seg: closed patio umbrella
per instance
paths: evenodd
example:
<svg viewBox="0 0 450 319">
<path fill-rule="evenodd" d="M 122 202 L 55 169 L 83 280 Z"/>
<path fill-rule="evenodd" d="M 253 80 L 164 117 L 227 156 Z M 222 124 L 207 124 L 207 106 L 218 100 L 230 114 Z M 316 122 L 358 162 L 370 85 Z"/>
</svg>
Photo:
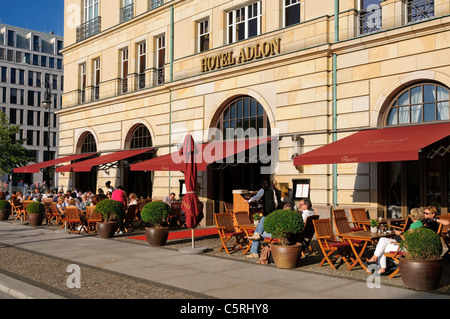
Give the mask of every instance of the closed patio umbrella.
<svg viewBox="0 0 450 319">
<path fill-rule="evenodd" d="M 183 252 L 200 253 L 207 248 L 201 247 L 195 250 L 194 237 L 194 230 L 203 218 L 203 213 L 199 206 L 199 202 L 197 192 L 197 165 L 195 159 L 198 150 L 191 134 L 187 134 L 183 144 L 183 148 L 179 151 L 185 162 L 185 179 L 186 193 L 183 197 L 182 204 L 182 210 L 185 214 L 186 222 L 187 227 L 191 229 L 192 235 L 192 245 L 191 249 L 179 249 Z"/>
</svg>

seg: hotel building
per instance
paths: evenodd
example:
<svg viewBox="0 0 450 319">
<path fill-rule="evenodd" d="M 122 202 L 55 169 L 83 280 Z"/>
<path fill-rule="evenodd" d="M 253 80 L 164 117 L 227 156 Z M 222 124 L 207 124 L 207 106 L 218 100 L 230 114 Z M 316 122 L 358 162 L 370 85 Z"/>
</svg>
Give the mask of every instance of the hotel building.
<svg viewBox="0 0 450 319">
<path fill-rule="evenodd" d="M 64 58 L 65 80 L 60 122 L 59 157 L 82 154 L 99 154 L 94 161 L 90 159 L 57 168 L 59 182 L 74 188 L 97 189 L 109 181 L 143 197 L 161 198 L 179 189 L 183 175 L 181 171 L 132 169 L 141 162 L 178 151 L 186 132 L 192 132 L 197 143 L 207 143 L 221 138 L 207 133 L 216 129 L 223 133 L 224 140 L 228 128 L 256 129 L 257 136 L 272 137 L 269 143 L 271 172 L 261 172 L 268 165 L 262 153 L 238 163 L 210 163 L 204 171 L 199 172 L 199 194 L 205 205 L 205 224 L 213 224 L 213 212 L 223 211 L 223 203 L 232 201 L 233 189 L 258 190 L 261 178 L 275 178 L 283 190 L 294 189 L 294 196 L 301 197 L 296 186 L 304 185 L 316 211 L 326 217 L 332 207 L 366 207 L 371 215 L 406 216 L 411 207 L 438 204 L 442 213 L 447 213 L 450 204 L 449 117 L 450 57 L 450 2 L 441 0 L 252 0 L 216 1 L 194 0 L 65 0 Z M 380 151 L 364 157 L 367 145 Z M 313 159 L 307 157 L 315 151 L 321 153 Z M 329 146 L 336 158 L 327 153 Z"/>
<path fill-rule="evenodd" d="M 36 163 L 46 161 L 55 158 L 59 144 L 58 139 L 58 118 L 55 111 L 61 108 L 61 98 L 63 90 L 63 58 L 61 52 L 63 45 L 63 37 L 50 33 L 45 33 L 0 23 L 0 110 L 6 113 L 11 124 L 21 126 L 20 132 L 16 138 L 26 140 L 24 147 L 29 150 L 29 155 Z M 46 175 L 39 170 L 33 173 L 30 172 L 12 175 L 16 183 L 20 180 L 28 184 L 50 180 Z M 43 107 L 42 102 L 44 98 L 45 86 L 47 80 L 51 90 L 51 102 L 50 113 Z M 50 140 L 50 148 L 47 147 Z"/>
</svg>

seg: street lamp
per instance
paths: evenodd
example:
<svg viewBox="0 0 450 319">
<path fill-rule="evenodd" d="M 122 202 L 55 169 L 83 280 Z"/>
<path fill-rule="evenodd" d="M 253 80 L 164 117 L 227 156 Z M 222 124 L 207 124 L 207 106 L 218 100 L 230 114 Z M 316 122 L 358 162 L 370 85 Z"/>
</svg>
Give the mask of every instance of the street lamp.
<svg viewBox="0 0 450 319">
<path fill-rule="evenodd" d="M 48 159 L 46 160 L 51 160 L 50 145 L 50 127 L 51 121 L 50 117 L 51 109 L 51 90 L 49 81 L 46 78 L 45 83 L 45 87 L 44 98 L 42 102 L 42 106 L 47 110 L 48 110 L 48 119 L 47 123 L 48 129 L 47 145 Z M 50 187 L 50 171 L 49 167 L 47 171 L 48 175 L 47 177 L 49 180 L 48 182 Z"/>
</svg>

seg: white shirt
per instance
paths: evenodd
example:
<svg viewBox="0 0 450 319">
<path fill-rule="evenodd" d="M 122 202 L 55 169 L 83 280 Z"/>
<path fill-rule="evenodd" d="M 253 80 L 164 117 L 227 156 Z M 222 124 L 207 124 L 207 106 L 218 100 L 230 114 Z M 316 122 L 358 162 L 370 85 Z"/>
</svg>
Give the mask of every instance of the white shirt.
<svg viewBox="0 0 450 319">
<path fill-rule="evenodd" d="M 252 202 L 260 200 L 261 198 L 264 194 L 264 190 L 262 187 L 258 192 L 257 194 L 256 194 L 248 200 L 249 203 Z M 276 207 L 278 207 L 278 203 L 275 191 L 273 189 L 273 195 L 275 206 Z"/>
<path fill-rule="evenodd" d="M 303 210 L 302 215 L 304 223 L 305 222 L 306 222 L 307 217 L 314 215 L 314 210 Z"/>
</svg>

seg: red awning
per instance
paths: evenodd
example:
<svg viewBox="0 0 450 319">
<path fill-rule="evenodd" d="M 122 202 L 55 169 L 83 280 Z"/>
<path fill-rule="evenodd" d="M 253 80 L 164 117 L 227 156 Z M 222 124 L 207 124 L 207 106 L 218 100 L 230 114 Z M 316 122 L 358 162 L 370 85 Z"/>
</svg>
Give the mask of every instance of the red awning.
<svg viewBox="0 0 450 319">
<path fill-rule="evenodd" d="M 89 154 L 80 154 L 63 157 L 56 159 L 43 162 L 21 167 L 14 169 L 14 173 L 39 173 L 41 169 L 56 165 L 67 162 L 91 156 L 97 154 L 95 153 L 91 153 Z"/>
<path fill-rule="evenodd" d="M 134 150 L 120 151 L 101 156 L 93 158 L 88 160 L 57 168 L 55 172 L 89 172 L 92 167 L 113 162 L 125 159 L 153 150 L 153 148 L 149 148 L 147 149 L 140 149 Z"/>
<path fill-rule="evenodd" d="M 207 165 L 216 162 L 221 161 L 229 157 L 261 144 L 266 143 L 272 139 L 270 138 L 256 138 L 254 139 L 247 139 L 227 141 L 220 141 L 208 143 L 198 144 L 197 145 L 199 151 L 196 156 L 197 170 L 200 171 L 204 171 L 207 169 Z M 179 151 L 161 156 L 145 161 L 131 165 L 129 170 L 136 171 L 184 171 L 185 165 L 182 154 L 181 156 Z M 259 154 L 263 156 L 267 154 Z"/>
<path fill-rule="evenodd" d="M 374 162 L 406 161 L 411 160 L 418 160 L 418 152 L 423 148 L 433 143 L 450 135 L 450 123 L 442 123 L 440 124 L 428 124 L 412 126 L 394 127 L 361 131 L 342 139 L 304 154 L 295 157 L 293 161 L 294 165 L 326 164 L 341 163 Z"/>
</svg>

